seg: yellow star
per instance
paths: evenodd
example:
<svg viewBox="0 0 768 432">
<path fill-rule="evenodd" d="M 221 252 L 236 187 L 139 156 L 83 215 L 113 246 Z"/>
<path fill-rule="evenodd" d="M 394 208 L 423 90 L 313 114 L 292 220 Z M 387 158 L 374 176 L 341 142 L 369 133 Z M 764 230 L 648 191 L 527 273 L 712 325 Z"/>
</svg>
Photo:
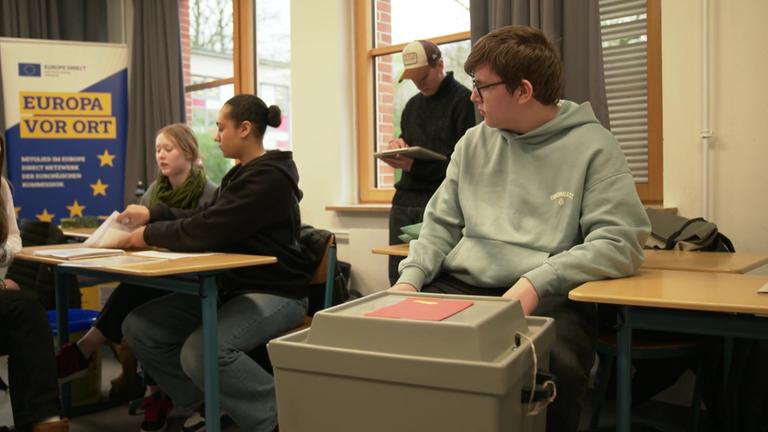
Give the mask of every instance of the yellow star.
<svg viewBox="0 0 768 432">
<path fill-rule="evenodd" d="M 21 207 L 14 207 L 16 217 L 18 220 L 20 209 L 21 211 Z"/>
<path fill-rule="evenodd" d="M 52 221 L 55 216 L 55 214 L 49 213 L 48 214 L 47 209 L 48 208 L 44 209 L 42 213 L 36 215 L 37 219 L 42 222 L 52 222 Z"/>
<path fill-rule="evenodd" d="M 69 217 L 71 218 L 77 216 L 83 217 L 83 210 L 87 207 L 79 205 L 78 201 L 76 199 L 73 204 L 70 206 L 66 206 L 70 213 L 69 212 Z"/>
<path fill-rule="evenodd" d="M 110 155 L 107 149 L 105 149 L 103 154 L 97 156 L 100 161 L 100 167 L 107 165 L 108 165 L 113 168 L 113 159 L 117 156 L 115 155 Z"/>
<path fill-rule="evenodd" d="M 99 195 L 106 196 L 106 190 L 109 186 L 109 185 L 102 183 L 100 179 L 99 178 L 95 184 L 91 184 L 90 186 L 93 190 L 93 196 Z"/>
</svg>

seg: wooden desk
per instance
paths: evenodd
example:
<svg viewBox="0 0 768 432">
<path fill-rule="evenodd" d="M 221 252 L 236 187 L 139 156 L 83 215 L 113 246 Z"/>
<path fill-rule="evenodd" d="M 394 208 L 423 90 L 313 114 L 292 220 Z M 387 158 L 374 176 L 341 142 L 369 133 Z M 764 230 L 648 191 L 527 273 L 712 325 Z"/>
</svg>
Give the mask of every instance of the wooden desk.
<svg viewBox="0 0 768 432">
<path fill-rule="evenodd" d="M 58 329 L 68 329 L 67 299 L 68 291 L 64 274 L 72 274 L 103 278 L 160 289 L 197 295 L 201 298 L 202 310 L 204 381 L 206 419 L 216 419 L 206 425 L 208 430 L 216 432 L 220 431 L 219 414 L 219 383 L 217 349 L 217 294 L 216 275 L 227 269 L 275 263 L 277 259 L 273 257 L 224 253 L 198 258 L 193 257 L 170 260 L 160 260 L 144 263 L 98 267 L 75 267 L 58 265 L 69 261 L 35 255 L 35 250 L 48 249 L 63 249 L 83 246 L 79 244 L 52 245 L 23 248 L 15 258 L 53 265 L 56 297 L 57 321 Z M 71 409 L 71 399 L 68 385 L 62 388 L 62 406 L 66 415 Z M 68 331 L 59 331 L 58 336 L 61 346 L 68 341 Z"/>
<path fill-rule="evenodd" d="M 672 332 L 763 339 L 768 339 L 768 294 L 757 294 L 758 289 L 768 283 L 768 277 L 736 274 L 655 270 L 641 270 L 637 275 L 628 278 L 588 282 L 572 290 L 568 298 L 577 301 L 618 305 L 617 324 L 617 431 L 630 431 L 631 419 L 631 333 L 634 328 Z"/>
<path fill-rule="evenodd" d="M 641 268 L 648 269 L 676 270 L 704 272 L 737 273 L 746 273 L 768 263 L 768 254 L 761 254 L 738 252 L 733 253 L 722 252 L 673 251 L 644 249 L 645 260 Z M 409 244 L 397 244 L 373 248 L 371 253 L 395 256 L 408 256 Z"/>
<path fill-rule="evenodd" d="M 402 244 L 391 245 L 380 247 L 376 247 L 372 249 L 372 254 L 377 254 L 395 256 L 400 256 L 404 257 L 408 255 L 409 249 L 409 244 L 404 243 Z"/>
<path fill-rule="evenodd" d="M 737 273 L 746 273 L 768 263 L 768 254 L 760 254 L 740 252 L 731 253 L 727 252 L 670 251 L 662 250 L 644 250 L 645 258 L 642 268 L 647 269 L 680 270 L 685 271 L 708 272 Z"/>
</svg>

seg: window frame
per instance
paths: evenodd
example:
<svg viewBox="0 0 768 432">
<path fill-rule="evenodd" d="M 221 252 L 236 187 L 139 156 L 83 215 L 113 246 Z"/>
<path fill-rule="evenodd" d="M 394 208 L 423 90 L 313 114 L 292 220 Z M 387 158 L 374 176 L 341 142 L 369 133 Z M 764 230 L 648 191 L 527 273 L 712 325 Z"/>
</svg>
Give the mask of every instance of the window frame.
<svg viewBox="0 0 768 432">
<path fill-rule="evenodd" d="M 233 0 L 233 41 L 234 49 L 233 53 L 234 71 L 234 91 L 236 95 L 243 93 L 256 94 L 256 61 L 257 55 L 256 51 L 255 4 L 255 0 Z"/>
<path fill-rule="evenodd" d="M 394 188 L 375 188 L 375 160 L 373 156 L 376 141 L 374 116 L 375 100 L 374 90 L 375 86 L 375 58 L 398 53 L 405 47 L 407 43 L 396 44 L 383 47 L 373 47 L 373 0 L 355 0 L 354 5 L 355 45 L 355 60 L 357 131 L 357 162 L 358 198 L 360 203 L 390 203 L 394 194 Z M 470 39 L 470 31 L 450 34 L 427 38 L 437 45 L 454 42 L 458 42 Z"/>
<path fill-rule="evenodd" d="M 643 203 L 649 205 L 663 205 L 663 131 L 662 72 L 661 57 L 662 53 L 661 34 L 661 0 L 647 0 L 646 22 L 647 50 L 647 96 L 648 142 L 648 183 L 636 183 L 638 194 Z"/>
<path fill-rule="evenodd" d="M 246 93 L 254 93 L 256 80 L 255 65 L 256 54 L 255 47 L 255 30 L 254 0 L 232 0 L 233 6 L 233 54 L 234 76 L 227 78 L 200 83 L 185 85 L 184 90 L 185 94 L 195 91 L 233 84 L 235 94 Z"/>
</svg>

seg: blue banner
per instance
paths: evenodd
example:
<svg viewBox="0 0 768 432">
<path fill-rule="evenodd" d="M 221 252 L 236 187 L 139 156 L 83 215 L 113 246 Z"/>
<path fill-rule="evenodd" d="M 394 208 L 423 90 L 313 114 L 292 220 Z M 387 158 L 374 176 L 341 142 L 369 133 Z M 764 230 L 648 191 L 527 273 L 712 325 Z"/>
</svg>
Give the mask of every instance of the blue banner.
<svg viewBox="0 0 768 432">
<path fill-rule="evenodd" d="M 123 207 L 123 187 L 127 116 L 127 49 L 121 45 L 96 44 L 14 39 L 0 39 L 0 53 L 3 59 L 2 70 L 6 124 L 8 178 L 14 191 L 14 202 L 19 218 L 57 223 L 62 218 L 82 216 L 104 216 Z"/>
</svg>

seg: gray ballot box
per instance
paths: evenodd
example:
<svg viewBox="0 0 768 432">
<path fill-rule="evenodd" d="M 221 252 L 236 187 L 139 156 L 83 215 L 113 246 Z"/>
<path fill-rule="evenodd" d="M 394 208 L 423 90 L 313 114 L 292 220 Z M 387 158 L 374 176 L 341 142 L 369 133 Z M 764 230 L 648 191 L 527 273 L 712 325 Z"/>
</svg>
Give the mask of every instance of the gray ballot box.
<svg viewBox="0 0 768 432">
<path fill-rule="evenodd" d="M 534 416 L 527 415 L 535 373 L 531 344 L 517 333 L 526 334 L 534 343 L 538 370 L 548 370 L 550 350 L 555 338 L 553 318 L 524 317 L 519 302 L 495 297 L 487 297 L 391 292 L 378 293 L 316 313 L 311 328 L 269 341 L 268 352 L 274 369 L 280 432 L 320 431 L 389 432 L 395 431 L 448 432 L 545 431 L 546 408 Z M 473 305 L 441 321 L 370 317 L 365 314 L 405 300 L 410 297 L 472 300 Z"/>
</svg>

